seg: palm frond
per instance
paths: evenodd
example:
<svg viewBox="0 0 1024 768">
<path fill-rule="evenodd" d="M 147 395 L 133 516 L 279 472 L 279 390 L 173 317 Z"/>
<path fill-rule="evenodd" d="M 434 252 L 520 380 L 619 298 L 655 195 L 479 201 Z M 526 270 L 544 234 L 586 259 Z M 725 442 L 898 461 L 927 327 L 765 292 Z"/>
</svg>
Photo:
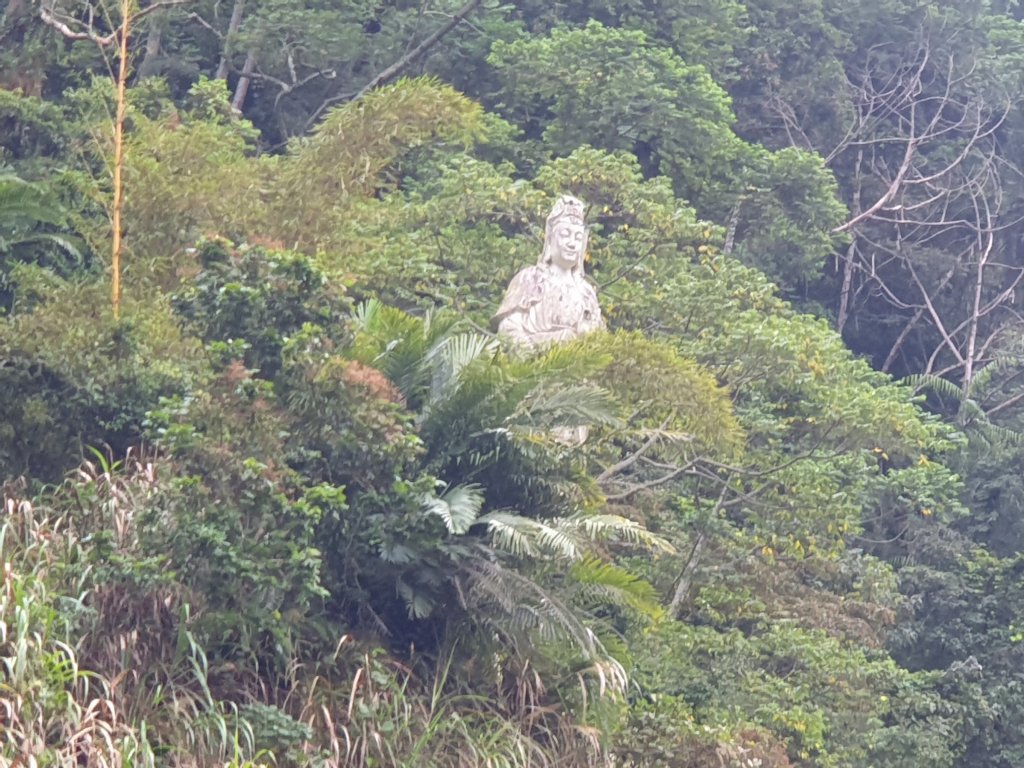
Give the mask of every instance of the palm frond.
<svg viewBox="0 0 1024 768">
<path fill-rule="evenodd" d="M 621 516 L 608 514 L 594 515 L 581 515 L 543 520 L 528 517 L 508 511 L 495 511 L 477 518 L 475 523 L 487 526 L 495 548 L 520 557 L 545 557 L 573 562 L 581 560 L 586 556 L 593 542 L 615 540 L 644 547 L 652 551 L 670 554 L 676 552 L 670 542 L 645 528 L 641 524 Z"/>
<path fill-rule="evenodd" d="M 988 364 L 984 365 L 981 369 L 976 371 L 972 381 L 972 393 L 982 391 L 991 383 L 995 375 L 1009 370 L 1014 371 L 1019 370 L 1023 362 L 1018 354 L 996 354 Z"/>
<path fill-rule="evenodd" d="M 34 185 L 14 176 L 0 177 L 0 223 L 6 228 L 24 227 L 30 228 L 42 223 L 60 227 L 64 222 L 64 217 L 59 207 L 50 195 Z"/>
<path fill-rule="evenodd" d="M 13 176 L 0 176 L 0 259 L 11 258 L 21 261 L 34 262 L 68 270 L 83 263 L 83 244 L 73 236 L 52 230 L 66 228 L 66 219 L 62 208 L 57 198 L 42 188 Z M 58 261 L 52 256 L 57 251 L 63 256 Z"/>
<path fill-rule="evenodd" d="M 418 590 L 403 579 L 399 578 L 396 582 L 396 591 L 405 603 L 410 618 L 421 619 L 429 617 L 437 605 L 423 590 Z"/>
<path fill-rule="evenodd" d="M 1017 446 L 1024 445 L 1024 433 L 1004 426 L 993 424 L 986 419 L 984 422 L 976 422 L 974 425 L 983 438 L 989 443 L 993 445 L 1006 446 Z"/>
<path fill-rule="evenodd" d="M 582 531 L 592 540 L 602 540 L 617 539 L 623 542 L 642 546 L 651 550 L 669 554 L 674 553 L 675 549 L 669 541 L 655 534 L 639 523 L 622 516 L 610 514 L 599 514 L 597 515 L 578 515 L 562 519 L 557 523 L 561 526 L 576 528 Z"/>
<path fill-rule="evenodd" d="M 357 305 L 353 311 L 352 315 L 355 326 L 355 330 L 365 332 L 372 332 L 377 326 L 380 313 L 384 305 L 377 298 L 370 298 Z"/>
<path fill-rule="evenodd" d="M 41 245 L 51 245 L 62 251 L 76 262 L 80 263 L 84 260 L 81 248 L 81 243 L 74 238 L 56 233 L 40 232 L 18 238 L 16 245 L 21 246 L 36 244 Z"/>
<path fill-rule="evenodd" d="M 478 485 L 459 485 L 447 489 L 445 493 L 440 496 L 429 496 L 424 501 L 424 506 L 426 511 L 441 518 L 448 532 L 454 535 L 460 535 L 466 533 L 476 522 L 484 501 L 483 489 Z"/>
<path fill-rule="evenodd" d="M 491 538 L 492 545 L 498 549 L 519 557 L 534 557 L 539 554 L 530 527 L 523 524 L 525 518 L 514 513 L 499 511 L 495 511 L 479 518 L 477 522 L 486 526 Z"/>
<path fill-rule="evenodd" d="M 984 397 L 975 397 L 974 393 L 982 391 L 991 381 L 993 375 L 999 371 L 1020 364 L 1014 358 L 998 358 L 982 369 L 972 381 L 969 390 L 969 396 L 965 397 L 962 388 L 949 380 L 930 374 L 919 374 L 906 377 L 903 381 L 914 387 L 916 391 L 928 388 L 940 395 L 948 397 L 958 403 L 957 422 L 969 435 L 977 436 L 994 445 L 1024 445 L 1024 434 L 1014 429 L 994 424 L 982 404 Z"/>
<path fill-rule="evenodd" d="M 595 633 L 583 620 L 580 615 L 551 591 L 545 589 L 535 581 L 496 562 L 479 558 L 474 558 L 463 564 L 470 575 L 470 594 L 485 613 L 488 607 L 499 609 L 499 615 L 492 615 L 492 625 L 500 631 L 513 635 L 521 632 L 536 633 L 547 642 L 569 641 L 581 655 L 590 660 L 608 658 Z"/>
<path fill-rule="evenodd" d="M 520 557 L 549 558 L 571 562 L 581 558 L 585 544 L 577 530 L 561 526 L 556 522 L 539 520 L 508 512 L 498 511 L 480 517 L 478 522 L 487 526 L 494 547 Z"/>
<path fill-rule="evenodd" d="M 489 337 L 478 334 L 455 334 L 459 318 L 445 313 L 429 313 L 423 318 L 412 316 L 396 308 L 387 306 L 376 299 L 371 299 L 357 306 L 353 314 L 355 337 L 348 353 L 350 357 L 381 370 L 400 391 L 408 404 L 415 409 L 446 395 L 459 379 L 464 368 L 478 358 L 496 349 L 496 343 Z"/>
<path fill-rule="evenodd" d="M 435 403 L 452 394 L 457 389 L 464 371 L 473 363 L 493 357 L 499 346 L 497 340 L 492 337 L 479 333 L 461 333 L 441 337 L 426 354 L 424 362 L 430 371 L 430 388 L 429 403 Z"/>
<path fill-rule="evenodd" d="M 525 359 L 517 360 L 515 366 L 519 374 L 525 376 L 533 372 L 540 378 L 556 378 L 561 374 L 565 381 L 579 381 L 593 376 L 610 364 L 612 359 L 610 354 L 596 349 L 589 339 L 582 338 L 564 343 L 553 345 L 545 349 L 541 354 Z"/>
<path fill-rule="evenodd" d="M 349 357 L 379 370 L 397 387 L 407 402 L 414 403 L 429 380 L 423 361 L 424 345 L 422 321 L 395 308 L 384 305 L 376 299 L 370 299 L 357 307 L 353 314 L 355 336 L 348 352 Z"/>
<path fill-rule="evenodd" d="M 547 521 L 533 520 L 534 535 L 541 551 L 551 557 L 564 560 L 575 561 L 582 557 L 584 543 L 576 530 L 562 526 Z"/>
<path fill-rule="evenodd" d="M 531 391 L 519 404 L 506 423 L 519 426 L 527 425 L 543 429 L 551 429 L 563 426 L 618 426 L 622 423 L 617 414 L 617 404 L 610 392 L 597 386 L 582 384 L 564 386 L 557 383 L 542 383 Z"/>
</svg>

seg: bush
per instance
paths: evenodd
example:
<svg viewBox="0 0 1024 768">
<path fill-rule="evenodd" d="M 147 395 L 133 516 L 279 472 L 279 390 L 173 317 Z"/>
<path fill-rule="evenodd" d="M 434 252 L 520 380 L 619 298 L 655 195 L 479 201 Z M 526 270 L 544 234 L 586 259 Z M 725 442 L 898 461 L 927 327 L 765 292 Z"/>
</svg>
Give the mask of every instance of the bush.
<svg viewBox="0 0 1024 768">
<path fill-rule="evenodd" d="M 111 318 L 105 282 L 74 282 L 61 280 L 38 268 L 21 268 L 14 273 L 22 300 L 11 317 L 0 322 L 0 390 L 6 394 L 0 401 L 0 478 L 26 473 L 42 481 L 58 481 L 65 471 L 82 460 L 84 446 L 109 446 L 117 456 L 141 440 L 144 415 L 164 397 L 184 393 L 206 373 L 200 346 L 182 333 L 165 300 L 159 295 L 125 295 L 120 321 Z"/>
</svg>

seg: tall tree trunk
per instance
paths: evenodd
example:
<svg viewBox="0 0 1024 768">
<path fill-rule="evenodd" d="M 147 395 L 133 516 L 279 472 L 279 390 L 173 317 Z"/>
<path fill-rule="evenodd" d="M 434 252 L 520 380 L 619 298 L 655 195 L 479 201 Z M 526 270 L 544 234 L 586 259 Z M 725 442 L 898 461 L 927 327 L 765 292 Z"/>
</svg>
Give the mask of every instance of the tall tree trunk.
<svg viewBox="0 0 1024 768">
<path fill-rule="evenodd" d="M 857 235 L 855 230 L 850 232 L 851 241 L 843 261 L 843 277 L 840 292 L 840 303 L 837 318 L 837 330 L 841 336 L 849 318 L 851 297 L 853 288 L 853 278 L 857 248 Z M 855 177 L 851 213 L 854 219 L 861 213 L 861 170 L 863 162 L 863 149 L 858 149 L 855 170 Z"/>
<path fill-rule="evenodd" d="M 251 81 L 251 75 L 254 70 L 256 61 L 254 50 L 250 50 L 246 58 L 241 75 L 235 89 L 231 104 L 232 108 L 241 113 Z"/>
<path fill-rule="evenodd" d="M 150 17 L 143 58 L 137 69 L 137 78 L 140 80 L 156 74 L 157 66 L 156 62 L 161 52 L 162 34 L 164 19 L 159 15 L 155 14 Z"/>
<path fill-rule="evenodd" d="M 235 0 L 227 31 L 224 38 L 223 51 L 214 79 L 226 80 L 230 69 L 230 48 L 232 38 L 237 32 L 240 27 L 243 17 L 245 0 Z"/>
<path fill-rule="evenodd" d="M 966 412 L 965 405 L 972 394 L 972 387 L 975 374 L 976 357 L 978 353 L 978 333 L 983 312 L 983 294 L 986 268 L 993 246 L 993 235 L 990 221 L 985 221 L 987 233 L 978 236 L 978 258 L 975 271 L 971 311 L 967 328 L 967 339 L 964 357 L 964 367 L 961 385 L 962 394 L 960 412 L 957 419 L 962 423 Z"/>
<path fill-rule="evenodd" d="M 723 254 L 728 255 L 732 253 L 735 243 L 735 237 L 739 225 L 741 208 L 745 200 L 745 196 L 741 195 L 737 199 L 732 208 L 727 226 L 726 236 L 722 251 Z"/>
<path fill-rule="evenodd" d="M 703 531 L 698 533 L 687 562 L 677 584 L 668 612 L 671 618 L 678 618 L 682 608 L 688 601 L 694 575 L 700 563 L 707 537 Z"/>
</svg>

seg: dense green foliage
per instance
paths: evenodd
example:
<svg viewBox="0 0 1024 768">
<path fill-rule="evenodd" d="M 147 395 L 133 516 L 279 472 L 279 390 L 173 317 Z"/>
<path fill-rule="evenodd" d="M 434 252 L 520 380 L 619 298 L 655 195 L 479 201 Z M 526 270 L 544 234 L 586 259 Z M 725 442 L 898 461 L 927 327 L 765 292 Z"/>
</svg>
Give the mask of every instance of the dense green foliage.
<svg viewBox="0 0 1024 768">
<path fill-rule="evenodd" d="M 1024 32 L 1014 3 L 591 0 L 459 3 L 132 3 L 126 114 L 123 299 L 118 316 L 109 307 L 115 47 L 122 12 L 105 5 L 8 1 L 0 26 L 0 663 L 0 763 L 48 766 L 678 766 L 682 768 L 1015 768 L 1024 762 L 1024 632 L 1021 321 L 1013 300 L 1024 271 L 1019 163 Z M 588 202 L 588 269 L 609 330 L 526 354 L 485 330 L 510 277 L 538 256 L 545 213 L 562 192 Z M 557 430 L 588 428 L 584 444 L 567 445 Z"/>
</svg>

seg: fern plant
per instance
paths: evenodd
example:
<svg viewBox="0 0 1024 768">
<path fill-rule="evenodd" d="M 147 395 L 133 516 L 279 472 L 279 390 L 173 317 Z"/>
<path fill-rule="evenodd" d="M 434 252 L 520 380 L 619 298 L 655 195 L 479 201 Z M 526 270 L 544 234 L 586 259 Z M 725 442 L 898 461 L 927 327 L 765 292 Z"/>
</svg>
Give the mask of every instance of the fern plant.
<svg viewBox="0 0 1024 768">
<path fill-rule="evenodd" d="M 995 423 L 991 416 L 998 408 L 986 408 L 986 402 L 1000 387 L 1000 374 L 1008 374 L 1011 380 L 1016 378 L 1015 373 L 1020 368 L 1020 361 L 1013 358 L 999 357 L 978 371 L 971 380 L 966 390 L 961 386 L 936 374 L 917 374 L 906 377 L 903 381 L 918 392 L 928 390 L 944 400 L 955 404 L 956 424 L 969 435 L 981 439 L 990 445 L 1024 445 L 1024 432 Z M 1019 398 L 1011 397 L 1007 402 L 1014 402 Z"/>
<path fill-rule="evenodd" d="M 584 342 L 556 345 L 528 359 L 506 353 L 497 339 L 466 326 L 451 315 L 431 314 L 419 319 L 371 300 L 357 308 L 353 317 L 354 340 L 347 353 L 361 363 L 384 372 L 413 411 L 417 433 L 424 443 L 424 469 L 438 479 L 438 489 L 423 498 L 423 513 L 443 525 L 444 535 L 428 553 L 414 543 L 389 548 L 384 556 L 407 566 L 396 587 L 413 616 L 428 617 L 446 600 L 450 619 L 452 602 L 462 605 L 467 619 L 490 626 L 493 636 L 504 638 L 504 648 L 564 654 L 569 647 L 604 684 L 619 688 L 626 676 L 601 638 L 602 632 L 588 609 L 611 602 L 653 616 L 660 612 L 651 586 L 607 560 L 609 541 L 666 552 L 671 546 L 630 519 L 600 511 L 600 497 L 578 450 L 559 441 L 553 431 L 560 427 L 619 427 L 619 405 L 609 391 L 589 382 L 611 362 L 610 356 Z"/>
</svg>

